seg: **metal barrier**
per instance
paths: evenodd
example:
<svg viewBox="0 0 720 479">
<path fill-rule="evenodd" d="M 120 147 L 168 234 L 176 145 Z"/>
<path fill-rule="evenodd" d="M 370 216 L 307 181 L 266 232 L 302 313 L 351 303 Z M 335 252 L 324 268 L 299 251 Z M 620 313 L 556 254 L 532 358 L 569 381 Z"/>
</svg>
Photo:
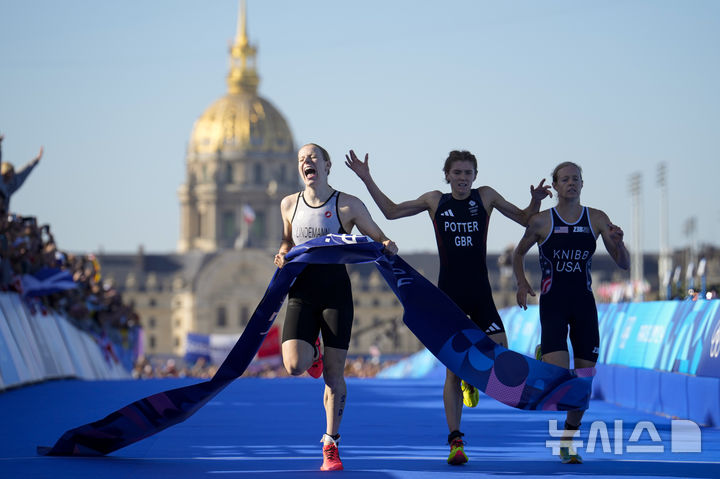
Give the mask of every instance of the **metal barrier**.
<svg viewBox="0 0 720 479">
<path fill-rule="evenodd" d="M 32 312 L 15 293 L 0 293 L 0 391 L 6 389 L 51 379 L 66 378 L 78 378 L 88 380 L 111 379 L 125 379 L 130 377 L 130 373 L 115 359 L 103 352 L 101 345 L 92 335 L 75 327 L 68 319 L 61 315 L 50 311 L 40 312 Z"/>
</svg>

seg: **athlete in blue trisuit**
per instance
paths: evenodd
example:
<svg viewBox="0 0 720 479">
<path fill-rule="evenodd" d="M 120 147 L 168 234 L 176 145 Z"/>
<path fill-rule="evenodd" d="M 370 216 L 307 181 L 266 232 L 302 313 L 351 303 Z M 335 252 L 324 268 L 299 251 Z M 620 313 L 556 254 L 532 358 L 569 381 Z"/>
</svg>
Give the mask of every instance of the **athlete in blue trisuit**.
<svg viewBox="0 0 720 479">
<path fill-rule="evenodd" d="M 581 168 L 573 162 L 565 162 L 558 165 L 552 173 L 552 185 L 557 193 L 557 206 L 534 215 L 531 219 L 524 235 L 515 250 L 513 257 L 513 268 L 517 281 L 517 302 L 522 308 L 527 309 L 527 295 L 536 296 L 526 278 L 524 268 L 524 256 L 534 243 L 538 245 L 542 277 L 539 307 L 541 327 L 541 342 L 540 349 L 543 361 L 569 369 L 568 332 L 573 347 L 574 365 L 576 369 L 595 367 L 599 351 L 599 332 L 597 311 L 591 286 L 591 260 L 596 248 L 596 238 L 600 235 L 608 252 L 620 268 L 628 270 L 630 262 L 629 254 L 623 242 L 623 232 L 621 228 L 613 224 L 603 211 L 583 206 L 580 202 L 580 195 L 583 185 Z M 572 445 L 572 439 L 579 429 L 584 410 L 568 411 L 561 441 L 560 454 L 563 463 L 581 463 L 582 459 Z"/>
<path fill-rule="evenodd" d="M 529 218 L 539 210 L 541 200 L 550 194 L 548 185 L 543 187 L 544 179 L 536 188 L 531 186 L 531 201 L 528 207 L 522 210 L 506 200 L 495 190 L 487 185 L 473 189 L 472 185 L 477 177 L 477 159 L 468 151 L 451 151 L 443 167 L 446 182 L 450 185 L 451 192 L 444 194 L 438 190 L 426 192 L 416 199 L 396 204 L 385 195 L 375 183 L 370 174 L 367 154 L 362 162 L 352 150 L 346 156 L 346 164 L 363 181 L 372 197 L 386 218 L 395 219 L 428 212 L 434 226 L 440 261 L 438 287 L 443 291 L 496 343 L 507 346 L 507 340 L 504 327 L 493 300 L 486 262 L 486 239 L 490 215 L 494 209 L 521 225 L 526 226 Z M 463 402 L 470 407 L 477 406 L 479 393 L 476 388 L 466 383 L 448 369 L 443 391 L 443 398 L 449 433 L 448 440 L 450 447 L 449 464 L 459 465 L 468 462 L 460 429 Z"/>
<path fill-rule="evenodd" d="M 313 377 L 323 376 L 325 382 L 324 403 L 326 414 L 326 430 L 323 436 L 323 463 L 320 470 L 340 470 L 344 468 L 338 454 L 339 428 L 346 402 L 346 384 L 344 378 L 344 369 L 350 340 L 353 317 L 353 303 L 349 278 L 344 264 L 310 264 L 299 274 L 288 293 L 288 302 L 282 337 L 282 353 L 284 366 L 290 375 L 299 375 L 307 371 Z M 274 263 L 281 269 L 286 263 L 285 255 L 294 246 L 327 234 L 350 233 L 355 226 L 363 234 L 384 245 L 386 254 L 397 254 L 396 244 L 388 239 L 373 220 L 364 204 L 356 197 L 335 190 L 327 183 L 332 160 L 324 148 L 312 143 L 303 146 L 298 153 L 298 170 L 305 187 L 302 191 L 285 197 L 280 203 L 283 223 L 283 239 Z M 322 333 L 323 350 L 321 353 L 318 335 Z"/>
</svg>

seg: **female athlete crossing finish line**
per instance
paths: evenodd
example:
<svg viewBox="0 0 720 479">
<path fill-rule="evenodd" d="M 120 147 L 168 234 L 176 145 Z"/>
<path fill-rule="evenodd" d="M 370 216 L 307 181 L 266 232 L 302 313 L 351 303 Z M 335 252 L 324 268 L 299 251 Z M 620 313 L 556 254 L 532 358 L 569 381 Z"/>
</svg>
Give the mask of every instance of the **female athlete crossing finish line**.
<svg viewBox="0 0 720 479">
<path fill-rule="evenodd" d="M 326 430 L 322 437 L 323 447 L 323 463 L 320 469 L 327 471 L 343 469 L 338 449 L 340 435 L 338 431 L 346 405 L 347 390 L 344 372 L 354 316 L 354 311 L 350 280 L 344 264 L 311 264 L 304 269 L 290 288 L 282 338 L 282 354 L 284 366 L 289 374 L 296 376 L 307 372 L 316 379 L 322 375 L 325 383 L 324 404 L 326 414 Z M 397 254 L 397 247 L 382 231 L 373 220 L 364 204 L 357 197 L 335 190 L 328 183 L 332 159 L 325 149 L 312 142 L 301 147 L 298 153 L 298 170 L 305 187 L 302 191 L 287 196 L 280 202 L 283 225 L 283 239 L 274 263 L 281 269 L 286 263 L 285 257 L 292 247 L 329 233 L 350 233 L 355 226 L 362 233 L 383 244 L 385 254 Z M 322 337 L 322 353 L 321 348 L 319 333 Z"/>
<path fill-rule="evenodd" d="M 39 454 L 57 456 L 94 456 L 105 455 L 150 436 L 188 418 L 243 373 L 259 348 L 269 327 L 275 318 L 295 277 L 309 264 L 341 264 L 374 263 L 404 307 L 403 321 L 425 346 L 446 366 L 456 374 L 497 400 L 518 409 L 567 411 L 587 408 L 591 390 L 593 369 L 573 371 L 538 361 L 509 350 L 493 342 L 441 291 L 411 267 L 399 256 L 387 257 L 382 253 L 383 245 L 360 236 L 328 235 L 314 239 L 295 247 L 285 255 L 286 265 L 276 271 L 263 297 L 238 341 L 212 379 L 193 385 L 161 392 L 139 400 L 97 421 L 69 430 L 51 447 L 38 447 Z"/>
<path fill-rule="evenodd" d="M 583 184 L 581 167 L 571 162 L 565 162 L 558 165 L 552 173 L 552 186 L 556 189 L 558 202 L 556 207 L 541 212 L 532 217 L 523 237 L 518 244 L 513 256 L 513 267 L 518 286 L 517 301 L 519 306 L 526 308 L 528 294 L 536 296 L 525 276 L 523 260 L 526 253 L 534 243 L 538 245 L 542 275 L 540 305 L 541 341 L 540 350 L 542 360 L 565 368 L 569 367 L 568 332 L 572 344 L 575 366 L 582 368 L 593 368 L 598 358 L 600 342 L 597 310 L 591 286 L 591 261 L 596 248 L 596 238 L 601 235 L 607 251 L 620 268 L 628 270 L 630 263 L 629 252 L 623 244 L 623 230 L 612 223 L 603 211 L 580 205 L 580 195 Z M 578 432 L 584 411 L 568 411 L 559 454 L 563 463 L 576 464 L 581 463 L 582 459 L 573 446 L 572 439 Z"/>
</svg>

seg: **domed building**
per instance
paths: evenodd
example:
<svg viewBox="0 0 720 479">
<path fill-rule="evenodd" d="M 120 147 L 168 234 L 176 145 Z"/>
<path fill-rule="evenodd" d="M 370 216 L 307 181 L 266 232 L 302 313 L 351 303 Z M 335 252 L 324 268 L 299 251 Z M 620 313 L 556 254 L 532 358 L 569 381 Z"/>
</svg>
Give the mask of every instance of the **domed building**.
<svg viewBox="0 0 720 479">
<path fill-rule="evenodd" d="M 253 248 L 274 249 L 280 244 L 282 225 L 279 210 L 279 199 L 300 189 L 296 166 L 296 150 L 291 132 L 282 114 L 267 100 L 258 95 L 259 78 L 255 64 L 257 49 L 248 41 L 246 13 L 243 7 L 239 16 L 236 38 L 230 50 L 230 68 L 227 78 L 227 93 L 207 108 L 194 124 L 187 150 L 186 165 L 186 183 L 180 187 L 178 194 L 181 207 L 181 229 L 178 251 L 182 253 L 194 250 L 210 252 L 225 248 L 249 247 Z"/>
<path fill-rule="evenodd" d="M 186 181 L 178 190 L 181 220 L 177 254 L 147 254 L 140 248 L 136 255 L 99 255 L 105 277 L 115 283 L 127 299 L 134 302 L 144 328 L 146 354 L 184 355 L 187 349 L 188 334 L 234 336 L 242 332 L 274 273 L 273 254 L 281 244 L 282 224 L 279 205 L 282 197 L 302 188 L 296 166 L 296 150 L 291 131 L 283 115 L 267 100 L 258 95 L 259 78 L 255 64 L 257 49 L 248 41 L 246 12 L 242 1 L 237 26 L 237 33 L 230 51 L 230 62 L 226 94 L 211 104 L 194 123 L 186 153 Z"/>
<path fill-rule="evenodd" d="M 98 254 L 104 277 L 115 284 L 127 300 L 134 302 L 143 326 L 145 354 L 153 356 L 184 356 L 189 350 L 188 338 L 205 335 L 231 345 L 244 329 L 275 271 L 273 256 L 280 244 L 282 235 L 280 199 L 303 188 L 297 170 L 296 147 L 287 121 L 272 103 L 258 95 L 259 78 L 255 64 L 257 49 L 248 41 L 246 12 L 242 1 L 237 27 L 237 34 L 231 49 L 226 94 L 211 104 L 194 123 L 186 153 L 186 181 L 179 189 L 181 224 L 177 254 L 146 254 L 141 247 L 136 254 Z M 419 342 L 402 324 L 402 307 L 372 265 L 353 265 L 348 268 L 351 276 L 355 306 L 354 330 L 350 350 L 351 354 L 366 353 L 371 345 L 380 347 L 384 352 L 414 352 L 420 348 Z M 437 255 L 426 255 L 431 269 Z M 275 323 L 280 325 L 284 317 L 282 310 Z"/>
</svg>

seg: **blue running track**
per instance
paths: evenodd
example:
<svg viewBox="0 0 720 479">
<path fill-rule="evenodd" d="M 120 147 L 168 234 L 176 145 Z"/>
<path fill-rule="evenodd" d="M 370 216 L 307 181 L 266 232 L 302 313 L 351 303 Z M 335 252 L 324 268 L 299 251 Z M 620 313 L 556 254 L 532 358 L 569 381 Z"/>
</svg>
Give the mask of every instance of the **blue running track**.
<svg viewBox="0 0 720 479">
<path fill-rule="evenodd" d="M 584 421 L 583 433 L 585 441 L 592 421 L 607 423 L 609 452 L 604 452 L 599 440 L 593 453 L 580 450 L 586 462 L 581 465 L 562 465 L 546 444 L 549 419 L 563 420 L 559 413 L 517 411 L 482 395 L 478 408 L 464 410 L 463 424 L 470 462 L 462 467 L 447 465 L 446 426 L 442 402 L 442 379 L 348 379 L 348 407 L 341 429 L 340 452 L 345 472 L 320 473 L 321 455 L 320 439 L 324 431 L 323 382 L 307 378 L 268 379 L 239 378 L 187 421 L 103 458 L 40 457 L 35 454 L 36 445 L 51 446 L 65 430 L 99 419 L 133 401 L 156 392 L 197 382 L 190 379 L 85 382 L 74 380 L 48 382 L 0 393 L 0 478 L 180 479 L 185 478 L 290 478 L 327 477 L 327 473 L 349 477 L 404 478 L 558 477 L 669 478 L 720 478 L 720 428 L 701 429 L 701 452 L 672 452 L 672 445 L 684 450 L 683 444 L 671 444 L 671 420 L 593 400 Z M 651 421 L 660 438 L 654 442 L 647 428 L 634 442 L 630 439 L 639 421 Z M 614 433 L 622 420 L 622 438 Z"/>
</svg>

